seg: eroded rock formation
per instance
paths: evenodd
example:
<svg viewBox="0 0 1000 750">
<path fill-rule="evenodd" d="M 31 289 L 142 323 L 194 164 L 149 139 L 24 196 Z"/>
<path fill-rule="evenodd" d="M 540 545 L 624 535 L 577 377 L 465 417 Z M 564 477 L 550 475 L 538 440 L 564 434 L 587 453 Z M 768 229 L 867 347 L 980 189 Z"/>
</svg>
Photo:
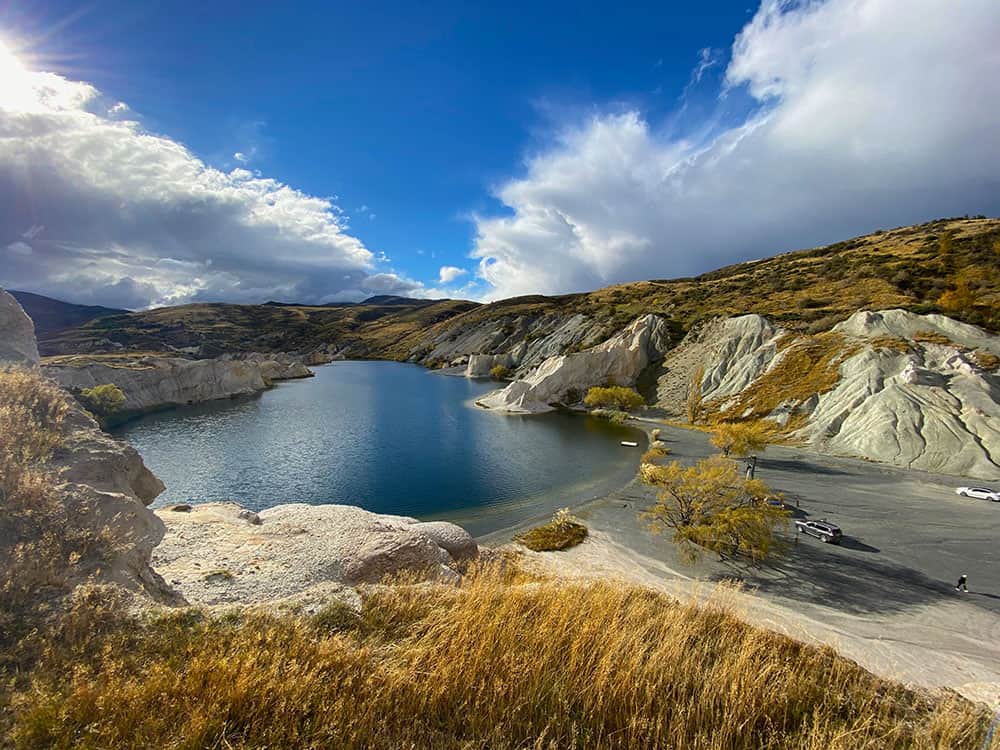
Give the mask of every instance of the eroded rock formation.
<svg viewBox="0 0 1000 750">
<path fill-rule="evenodd" d="M 589 387 L 608 383 L 631 386 L 648 365 L 661 357 L 669 345 L 669 334 L 661 317 L 653 315 L 646 315 L 636 320 L 623 331 L 604 342 L 585 351 L 550 357 L 524 378 L 516 380 L 505 388 L 488 394 L 478 402 L 484 407 L 515 413 L 538 413 L 553 410 L 553 403 L 565 401 L 570 390 L 582 395 Z"/>
</svg>

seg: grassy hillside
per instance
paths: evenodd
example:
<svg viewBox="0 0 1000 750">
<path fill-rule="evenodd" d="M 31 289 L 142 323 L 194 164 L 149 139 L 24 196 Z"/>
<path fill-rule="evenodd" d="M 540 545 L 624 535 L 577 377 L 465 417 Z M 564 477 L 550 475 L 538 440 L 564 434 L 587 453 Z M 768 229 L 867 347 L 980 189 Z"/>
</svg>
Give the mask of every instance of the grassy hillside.
<svg viewBox="0 0 1000 750">
<path fill-rule="evenodd" d="M 10 290 L 10 294 L 15 297 L 34 322 L 37 336 L 50 335 L 61 330 L 82 325 L 93 319 L 113 315 L 127 314 L 127 310 L 98 306 L 76 305 L 33 293 Z"/>
<path fill-rule="evenodd" d="M 314 616 L 232 612 L 215 618 L 191 609 L 140 617 L 121 616 L 121 605 L 107 591 L 82 594 L 37 658 L 11 674 L 9 731 L 16 747 L 325 748 L 686 748 L 690 750 L 794 749 L 799 750 L 931 749 L 980 750 L 988 728 L 989 712 L 951 693 L 914 691 L 878 678 L 838 655 L 746 624 L 718 607 L 679 603 L 649 590 L 617 584 L 522 580 L 486 571 L 468 576 L 460 588 L 443 584 L 372 587 L 363 592 L 360 613 L 334 602 Z M 16 652 L 24 659 L 35 650 L 29 645 Z"/>
<path fill-rule="evenodd" d="M 503 322 L 519 317 L 583 313 L 609 336 L 639 315 L 651 312 L 667 317 L 678 337 L 700 321 L 718 315 L 761 313 L 786 327 L 811 332 L 822 332 L 859 309 L 904 308 L 918 312 L 938 312 L 1000 332 L 1000 219 L 946 219 L 872 234 L 824 247 L 793 252 L 724 268 L 693 278 L 647 281 L 618 285 L 583 294 L 520 297 L 484 305 L 459 301 L 376 300 L 368 304 L 321 307 L 273 305 L 188 305 L 104 318 L 41 340 L 43 355 L 108 349 L 113 341 L 132 349 L 156 350 L 173 347 L 205 347 L 203 354 L 228 350 L 305 350 L 326 342 L 351 347 L 351 355 L 406 360 L 433 340 L 485 321 Z"/>
</svg>

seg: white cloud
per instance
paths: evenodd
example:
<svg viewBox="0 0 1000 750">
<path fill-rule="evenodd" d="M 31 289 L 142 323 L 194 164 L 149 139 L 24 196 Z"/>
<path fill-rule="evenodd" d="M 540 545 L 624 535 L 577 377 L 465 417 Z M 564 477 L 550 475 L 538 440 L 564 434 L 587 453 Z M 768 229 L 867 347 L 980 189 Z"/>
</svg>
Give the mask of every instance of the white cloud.
<svg viewBox="0 0 1000 750">
<path fill-rule="evenodd" d="M 14 73 L 0 92 L 0 284 L 78 301 L 130 307 L 195 300 L 261 301 L 269 299 L 313 301 L 358 287 L 374 268 L 374 256 L 360 240 L 346 232 L 341 210 L 329 199 L 310 196 L 289 186 L 241 168 L 226 172 L 209 167 L 180 143 L 146 131 L 138 122 L 120 117 L 129 110 L 119 103 L 109 106 L 94 87 L 49 73 L 37 73 L 10 66 Z"/>
<path fill-rule="evenodd" d="M 1000 4 L 989 0 L 965 0 L 944 6 L 937 0 L 837 0 L 798 2 L 767 0 L 735 41 L 726 75 L 727 89 L 746 87 L 757 108 L 708 143 L 667 137 L 636 111 L 600 116 L 562 131 L 552 147 L 528 161 L 526 174 L 501 186 L 496 195 L 511 211 L 510 217 L 478 217 L 473 257 L 480 258 L 479 275 L 492 286 L 490 297 L 583 290 L 619 281 L 693 274 L 730 262 L 843 238 L 869 230 L 947 215 L 1000 212 L 1000 54 Z M 704 73 L 714 56 L 702 52 L 694 77 Z"/>
<path fill-rule="evenodd" d="M 238 151 L 233 154 L 233 159 L 238 162 L 243 163 L 247 163 L 249 160 L 246 154 Z"/>
<path fill-rule="evenodd" d="M 439 273 L 439 284 L 449 284 L 453 282 L 458 278 L 468 273 L 468 270 L 453 266 L 441 266 Z"/>
</svg>

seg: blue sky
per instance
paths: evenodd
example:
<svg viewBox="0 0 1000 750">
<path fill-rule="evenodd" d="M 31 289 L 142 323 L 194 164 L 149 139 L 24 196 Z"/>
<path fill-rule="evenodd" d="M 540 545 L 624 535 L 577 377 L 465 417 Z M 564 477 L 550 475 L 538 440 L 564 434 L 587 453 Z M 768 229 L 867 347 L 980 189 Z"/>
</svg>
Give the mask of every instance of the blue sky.
<svg viewBox="0 0 1000 750">
<path fill-rule="evenodd" d="M 69 297 L 132 306 L 197 299 L 263 300 L 260 295 L 325 301 L 383 291 L 480 297 L 576 291 L 618 281 L 700 272 L 716 265 L 939 215 L 997 210 L 992 146 L 984 143 L 998 112 L 973 101 L 984 95 L 954 82 L 997 72 L 995 54 L 971 71 L 956 64 L 999 27 L 995 4 L 968 0 L 951 36 L 920 27 L 893 34 L 902 4 L 890 0 L 657 4 L 495 3 L 380 4 L 211 2 L 191 3 L 7 1 L 0 13 L 0 39 L 30 71 L 48 71 L 95 90 L 84 109 L 120 101 L 128 108 L 64 125 L 86 135 L 87 156 L 95 159 L 96 126 L 127 119 L 137 127 L 111 134 L 99 157 L 122 164 L 142 158 L 118 148 L 128 138 L 147 133 L 186 148 L 192 159 L 227 174 L 236 168 L 318 198 L 329 198 L 338 222 L 327 249 L 337 258 L 324 266 L 323 249 L 275 242 L 316 217 L 301 218 L 295 205 L 256 241 L 242 218 L 238 229 L 211 225 L 212 207 L 169 227 L 169 218 L 93 232 L 58 227 L 69 212 L 49 208 L 86 188 L 96 207 L 114 205 L 114 190 L 129 200 L 140 177 L 130 167 L 127 181 L 104 164 L 62 176 L 44 205 L 36 196 L 66 154 L 33 165 L 13 157 L 6 187 L 19 207 L 0 216 L 0 245 L 10 252 L 0 282 Z M 974 117 L 975 129 L 940 124 L 915 134 L 906 155 L 885 122 L 925 116 L 908 108 L 946 91 L 949 110 Z M 980 164 L 957 159 L 953 184 L 927 192 L 938 149 L 971 137 L 980 145 Z M 144 184 L 150 195 L 133 214 L 178 216 L 191 209 L 190 190 L 182 200 Z M 889 93 L 898 108 L 882 112 L 870 102 Z M 438 277 L 443 265 L 465 270 L 445 284 Z M 162 181 L 178 171 L 171 167 L 142 179 Z M 18 199 L 27 179 L 39 185 Z M 795 145 L 788 153 L 776 152 L 776 143 Z M 220 242 L 234 245 L 214 256 Z"/>
</svg>

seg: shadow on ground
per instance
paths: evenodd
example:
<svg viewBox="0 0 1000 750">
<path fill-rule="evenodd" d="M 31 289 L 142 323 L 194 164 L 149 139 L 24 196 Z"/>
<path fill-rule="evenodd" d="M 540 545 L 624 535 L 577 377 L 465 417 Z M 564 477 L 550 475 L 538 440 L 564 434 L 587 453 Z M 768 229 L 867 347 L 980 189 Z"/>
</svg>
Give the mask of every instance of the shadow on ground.
<svg viewBox="0 0 1000 750">
<path fill-rule="evenodd" d="M 711 580 L 735 579 L 763 593 L 790 600 L 831 606 L 853 614 L 898 613 L 912 607 L 954 598 L 953 586 L 946 582 L 933 579 L 915 570 L 880 559 L 842 555 L 822 543 L 802 540 L 790 547 L 785 557 L 773 560 L 756 567 L 737 561 L 721 563 L 725 569 L 712 575 Z M 878 551 L 872 547 L 855 542 L 865 552 Z"/>
</svg>

